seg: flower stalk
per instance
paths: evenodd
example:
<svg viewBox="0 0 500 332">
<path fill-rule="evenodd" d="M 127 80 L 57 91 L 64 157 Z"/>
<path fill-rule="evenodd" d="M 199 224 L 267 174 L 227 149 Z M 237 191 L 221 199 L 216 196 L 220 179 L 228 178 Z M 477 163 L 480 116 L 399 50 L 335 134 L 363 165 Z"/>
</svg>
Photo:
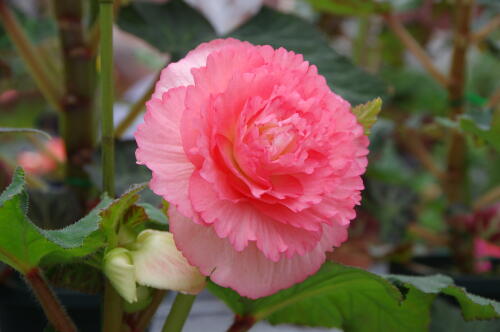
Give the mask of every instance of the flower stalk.
<svg viewBox="0 0 500 332">
<path fill-rule="evenodd" d="M 101 130 L 103 187 L 110 197 L 115 197 L 114 170 L 114 149 L 113 126 L 113 43 L 113 0 L 100 0 L 99 14 L 100 34 L 100 57 L 101 65 L 100 82 Z M 102 332 L 120 332 L 122 327 L 123 307 L 121 298 L 108 280 L 105 285 Z M 109 249 L 114 249 L 111 245 Z"/>
<path fill-rule="evenodd" d="M 171 309 L 163 326 L 162 332 L 181 332 L 184 325 L 186 321 L 196 297 L 195 295 L 190 295 L 186 294 L 178 293 L 175 299 Z"/>
</svg>

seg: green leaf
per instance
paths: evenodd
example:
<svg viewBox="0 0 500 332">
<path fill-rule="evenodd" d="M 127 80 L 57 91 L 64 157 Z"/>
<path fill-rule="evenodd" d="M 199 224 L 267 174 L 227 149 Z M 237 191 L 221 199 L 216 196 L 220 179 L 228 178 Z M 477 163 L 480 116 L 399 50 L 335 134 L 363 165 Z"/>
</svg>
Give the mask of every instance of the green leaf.
<svg viewBox="0 0 500 332">
<path fill-rule="evenodd" d="M 444 331 L 463 332 L 477 331 L 486 332 L 496 332 L 500 331 L 500 320 L 476 321 L 465 321 L 460 313 L 460 309 L 453 305 L 449 304 L 443 299 L 437 299 L 433 305 L 432 312 L 432 316 L 430 328 L 430 332 L 440 332 Z"/>
<path fill-rule="evenodd" d="M 377 2 L 370 0 L 307 0 L 312 4 L 313 8 L 319 11 L 325 12 L 338 15 L 356 15 L 354 16 L 386 12 L 390 9 L 390 5 L 387 3 L 383 3 Z"/>
<path fill-rule="evenodd" d="M 466 320 L 485 319 L 491 319 L 500 318 L 500 303 L 495 301 L 491 300 L 475 295 L 467 293 L 465 289 L 455 286 L 453 281 L 449 276 L 439 275 L 420 277 L 422 276 L 412 276 L 390 275 L 386 278 L 398 285 L 411 290 L 417 290 L 433 298 L 438 294 L 443 294 L 454 297 L 460 305 L 463 315 Z"/>
<path fill-rule="evenodd" d="M 42 230 L 31 222 L 27 216 L 28 197 L 24 187 L 24 171 L 20 168 L 15 171 L 12 182 L 0 196 L 0 260 L 11 266 L 22 273 L 26 273 L 32 268 L 38 265 L 42 260 L 49 262 L 63 262 L 88 255 L 105 245 L 105 239 L 97 228 L 101 221 L 100 213 L 110 203 L 110 199 L 105 197 L 102 201 L 90 214 L 71 226 L 58 230 Z"/>
<path fill-rule="evenodd" d="M 182 1 L 176 0 L 161 4 L 130 2 L 129 5 L 122 8 L 118 19 L 118 25 L 121 29 L 138 36 L 163 52 L 171 53 L 174 59 L 178 59 L 182 57 L 189 51 L 201 43 L 216 38 L 215 33 L 211 26 L 202 15 Z"/>
<path fill-rule="evenodd" d="M 158 223 L 161 224 L 167 225 L 168 223 L 168 219 L 165 213 L 161 210 L 148 203 L 139 203 L 138 206 L 143 207 L 147 215 L 150 220 Z"/>
<path fill-rule="evenodd" d="M 365 134 L 368 135 L 370 134 L 370 130 L 377 120 L 377 119 L 382 107 L 382 101 L 379 97 L 373 100 L 361 105 L 355 106 L 357 107 L 352 108 L 352 111 L 357 118 L 358 122 L 364 127 Z"/>
<path fill-rule="evenodd" d="M 272 324 L 294 324 L 312 326 L 335 327 L 348 331 L 374 332 L 427 331 L 430 324 L 430 309 L 438 293 L 453 296 L 460 303 L 465 319 L 490 319 L 499 317 L 499 303 L 468 294 L 462 289 L 455 286 L 450 278 L 440 275 L 428 277 L 413 277 L 389 275 L 382 277 L 360 269 L 327 262 L 318 272 L 301 283 L 273 295 L 256 300 L 241 297 L 235 291 L 223 288 L 212 283 L 208 285 L 209 290 L 224 301 L 237 315 L 257 321 L 265 319 Z"/>
<path fill-rule="evenodd" d="M 109 239 L 114 239 L 116 235 L 117 226 L 124 217 L 130 208 L 138 201 L 139 197 L 138 193 L 146 187 L 148 183 L 144 183 L 131 186 L 129 190 L 125 192 L 122 196 L 115 200 L 113 202 L 101 215 L 103 219 L 101 224 L 101 228 L 102 228 Z"/>
<path fill-rule="evenodd" d="M 339 54 L 329 46 L 329 42 L 323 34 L 313 25 L 296 16 L 284 14 L 268 8 L 263 8 L 259 14 L 254 17 L 246 24 L 229 35 L 237 39 L 246 40 L 257 45 L 263 45 L 268 44 L 274 47 L 283 47 L 287 49 L 304 55 L 305 59 L 318 67 L 319 73 L 325 77 L 332 90 L 353 104 L 359 104 L 378 97 L 384 97 L 387 92 L 386 84 L 380 79 L 355 66 L 349 59 Z"/>
<path fill-rule="evenodd" d="M 253 301 L 241 297 L 234 291 L 210 284 L 209 289 L 226 303 L 239 315 L 253 317 L 258 320 L 266 319 L 272 324 L 278 324 L 285 323 L 312 326 L 335 327 L 350 331 L 424 331 L 429 321 L 420 318 L 422 309 L 418 306 L 410 303 L 405 307 L 399 304 L 402 300 L 402 294 L 390 283 L 376 275 L 363 270 L 331 263 L 326 263 L 319 272 L 299 284 L 270 296 Z M 418 297 L 420 293 L 416 292 L 410 296 Z"/>
</svg>

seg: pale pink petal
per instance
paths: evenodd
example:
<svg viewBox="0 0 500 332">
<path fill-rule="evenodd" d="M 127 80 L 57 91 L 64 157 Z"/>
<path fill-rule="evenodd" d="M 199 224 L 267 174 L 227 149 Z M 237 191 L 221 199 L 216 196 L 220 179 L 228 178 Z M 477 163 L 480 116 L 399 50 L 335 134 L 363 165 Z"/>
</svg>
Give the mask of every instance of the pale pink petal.
<svg viewBox="0 0 500 332">
<path fill-rule="evenodd" d="M 153 191 L 178 207 L 185 215 L 192 215 L 191 206 L 188 199 L 188 193 L 189 179 L 195 168 L 184 153 L 179 129 L 181 116 L 184 109 L 186 87 L 179 87 L 170 90 L 163 95 L 163 100 L 154 98 L 148 102 L 146 114 L 144 118 L 145 122 L 139 126 L 135 136 L 138 146 L 136 156 L 138 163 L 144 164 L 154 172 L 150 186 Z"/>
<path fill-rule="evenodd" d="M 181 86 L 187 86 L 193 84 L 194 81 L 191 72 L 192 68 L 197 68 L 205 66 L 208 55 L 212 52 L 228 46 L 242 44 L 239 40 L 228 38 L 230 39 L 218 39 L 205 43 L 201 44 L 195 49 L 189 52 L 184 58 L 177 62 L 169 64 L 161 73 L 160 79 L 156 85 L 152 98 L 161 99 L 164 92 L 168 91 L 170 89 Z"/>
<path fill-rule="evenodd" d="M 253 243 L 240 252 L 235 250 L 227 240 L 219 238 L 211 227 L 202 226 L 194 223 L 180 214 L 172 207 L 169 212 L 171 229 L 177 246 L 192 265 L 198 266 L 201 272 L 209 277 L 216 283 L 224 287 L 229 287 L 236 290 L 239 294 L 253 299 L 269 295 L 298 283 L 316 272 L 325 260 L 325 252 L 329 251 L 338 246 L 348 238 L 346 228 L 338 225 L 330 226 L 325 226 L 322 238 L 315 249 L 304 255 L 291 258 L 282 257 L 277 263 L 268 259 Z"/>
</svg>

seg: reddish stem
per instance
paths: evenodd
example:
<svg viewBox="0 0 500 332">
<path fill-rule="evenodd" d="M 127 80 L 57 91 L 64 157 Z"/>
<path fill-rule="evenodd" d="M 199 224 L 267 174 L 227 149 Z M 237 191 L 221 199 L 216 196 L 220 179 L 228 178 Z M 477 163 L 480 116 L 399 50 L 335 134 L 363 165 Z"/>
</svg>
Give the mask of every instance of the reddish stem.
<svg viewBox="0 0 500 332">
<path fill-rule="evenodd" d="M 77 328 L 49 286 L 43 275 L 41 270 L 38 268 L 33 268 L 25 274 L 26 281 L 31 287 L 42 307 L 47 318 L 54 329 L 60 332 L 77 332 Z"/>
<path fill-rule="evenodd" d="M 228 328 L 227 332 L 245 332 L 249 330 L 256 322 L 255 318 L 251 316 L 245 316 L 235 315 L 235 318 L 233 323 L 229 329 Z"/>
</svg>

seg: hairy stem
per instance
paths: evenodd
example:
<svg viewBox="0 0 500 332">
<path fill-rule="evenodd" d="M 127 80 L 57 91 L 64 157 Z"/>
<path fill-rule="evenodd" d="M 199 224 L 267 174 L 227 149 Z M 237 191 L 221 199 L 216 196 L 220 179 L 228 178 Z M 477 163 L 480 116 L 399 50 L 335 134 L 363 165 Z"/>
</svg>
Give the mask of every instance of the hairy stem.
<svg viewBox="0 0 500 332">
<path fill-rule="evenodd" d="M 76 332 L 77 330 L 75 325 L 62 306 L 49 286 L 40 269 L 34 268 L 25 274 L 25 278 L 27 282 L 31 287 L 41 305 L 48 320 L 55 329 L 60 332 Z"/>
<path fill-rule="evenodd" d="M 190 295 L 178 293 L 175 299 L 171 309 L 162 329 L 162 332 L 181 332 L 184 325 L 186 321 L 192 306 L 196 297 L 195 295 Z"/>
</svg>

